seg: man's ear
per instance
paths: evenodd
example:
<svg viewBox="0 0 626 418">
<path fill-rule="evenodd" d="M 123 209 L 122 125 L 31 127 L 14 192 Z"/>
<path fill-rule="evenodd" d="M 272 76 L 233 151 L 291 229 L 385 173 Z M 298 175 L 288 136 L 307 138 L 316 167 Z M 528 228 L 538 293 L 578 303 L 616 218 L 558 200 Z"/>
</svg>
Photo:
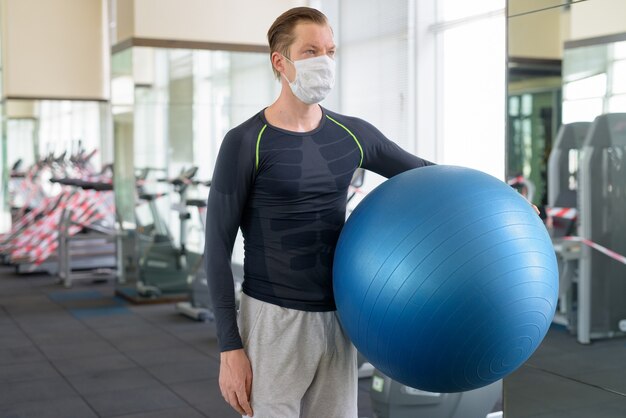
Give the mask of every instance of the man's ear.
<svg viewBox="0 0 626 418">
<path fill-rule="evenodd" d="M 285 71 L 285 60 L 283 56 L 279 53 L 277 52 L 273 52 L 271 56 L 271 61 L 274 68 L 275 69 L 280 73 L 284 73 Z"/>
</svg>

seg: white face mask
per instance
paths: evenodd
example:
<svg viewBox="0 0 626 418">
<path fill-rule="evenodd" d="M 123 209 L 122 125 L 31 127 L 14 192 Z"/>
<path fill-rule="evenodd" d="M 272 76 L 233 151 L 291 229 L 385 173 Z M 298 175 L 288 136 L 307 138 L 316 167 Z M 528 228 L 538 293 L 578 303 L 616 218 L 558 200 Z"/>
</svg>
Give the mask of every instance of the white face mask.
<svg viewBox="0 0 626 418">
<path fill-rule="evenodd" d="M 288 82 L 294 95 L 303 102 L 307 104 L 315 104 L 321 102 L 330 92 L 334 85 L 335 61 L 326 55 L 321 56 L 294 61 L 292 61 L 285 57 L 283 57 L 289 61 L 295 66 L 296 76 L 294 81 L 290 82 L 284 74 L 283 75 Z"/>
</svg>

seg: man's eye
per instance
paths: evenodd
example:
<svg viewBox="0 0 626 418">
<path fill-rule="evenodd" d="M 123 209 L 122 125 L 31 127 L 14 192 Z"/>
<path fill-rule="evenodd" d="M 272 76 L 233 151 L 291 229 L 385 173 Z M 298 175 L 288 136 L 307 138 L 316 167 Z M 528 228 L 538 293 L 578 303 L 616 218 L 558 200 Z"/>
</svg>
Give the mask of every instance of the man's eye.
<svg viewBox="0 0 626 418">
<path fill-rule="evenodd" d="M 334 57 L 335 55 L 335 51 L 329 51 L 328 54 L 330 57 Z"/>
</svg>

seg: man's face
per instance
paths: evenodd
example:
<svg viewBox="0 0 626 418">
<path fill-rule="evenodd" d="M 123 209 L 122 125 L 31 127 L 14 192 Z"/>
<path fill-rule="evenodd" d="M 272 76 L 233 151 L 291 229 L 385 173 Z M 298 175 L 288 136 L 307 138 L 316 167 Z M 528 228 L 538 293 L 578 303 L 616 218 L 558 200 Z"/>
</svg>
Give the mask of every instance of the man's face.
<svg viewBox="0 0 626 418">
<path fill-rule="evenodd" d="M 321 25 L 314 23 L 304 22 L 296 25 L 294 29 L 295 40 L 289 49 L 290 57 L 291 61 L 295 61 L 314 57 L 324 55 L 334 58 L 335 50 L 335 45 L 333 41 L 333 34 L 331 28 L 327 25 Z M 289 80 L 295 80 L 295 69 L 293 65 L 285 60 L 285 74 Z"/>
</svg>

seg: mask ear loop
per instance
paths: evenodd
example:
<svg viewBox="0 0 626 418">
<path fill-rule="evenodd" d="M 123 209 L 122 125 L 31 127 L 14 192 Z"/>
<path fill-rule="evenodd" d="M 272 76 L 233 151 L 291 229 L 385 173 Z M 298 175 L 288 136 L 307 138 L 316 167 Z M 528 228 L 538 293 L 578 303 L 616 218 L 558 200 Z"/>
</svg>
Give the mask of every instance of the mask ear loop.
<svg viewBox="0 0 626 418">
<path fill-rule="evenodd" d="M 288 83 L 290 85 L 294 83 L 295 82 L 295 78 L 293 82 L 289 81 L 289 80 L 285 74 L 286 73 L 281 73 L 281 74 L 285 79 Z M 282 54 L 281 55 L 282 57 L 291 63 L 294 67 L 295 70 L 295 63 L 288 58 Z M 297 78 L 297 75 L 296 76 Z"/>
</svg>

